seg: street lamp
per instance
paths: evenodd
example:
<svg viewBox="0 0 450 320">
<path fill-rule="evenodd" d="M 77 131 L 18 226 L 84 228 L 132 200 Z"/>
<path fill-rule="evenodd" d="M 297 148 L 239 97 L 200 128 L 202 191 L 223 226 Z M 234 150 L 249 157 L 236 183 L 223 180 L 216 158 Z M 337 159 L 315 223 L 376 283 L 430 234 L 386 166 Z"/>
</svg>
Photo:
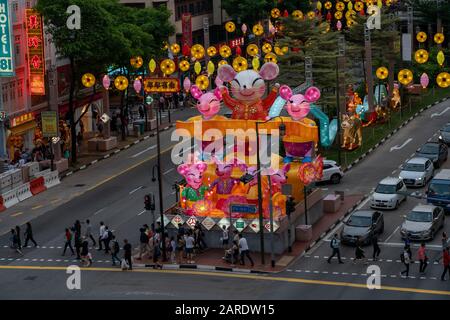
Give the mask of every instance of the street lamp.
<svg viewBox="0 0 450 320">
<path fill-rule="evenodd" d="M 264 221 L 263 217 L 262 198 L 262 189 L 261 170 L 260 155 L 259 132 L 259 124 L 264 124 L 269 122 L 277 118 L 280 118 L 282 123 L 279 127 L 280 137 L 284 136 L 286 132 L 286 127 L 281 116 L 277 116 L 268 120 L 264 122 L 256 122 L 256 130 L 257 152 L 257 175 L 258 197 L 258 209 L 259 213 L 260 231 L 260 236 L 261 258 L 261 262 L 263 266 L 265 264 L 264 249 Z"/>
</svg>

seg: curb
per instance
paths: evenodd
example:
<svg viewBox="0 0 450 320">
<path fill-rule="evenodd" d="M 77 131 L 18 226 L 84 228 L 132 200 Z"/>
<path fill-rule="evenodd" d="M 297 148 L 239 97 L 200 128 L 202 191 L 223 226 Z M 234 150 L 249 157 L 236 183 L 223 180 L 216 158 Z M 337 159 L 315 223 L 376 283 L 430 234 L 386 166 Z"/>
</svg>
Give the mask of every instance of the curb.
<svg viewBox="0 0 450 320">
<path fill-rule="evenodd" d="M 152 137 L 156 136 L 156 132 L 154 132 L 135 141 L 119 149 L 114 150 L 114 151 L 99 158 L 90 162 L 90 163 L 83 165 L 73 170 L 66 172 L 60 176 L 61 180 L 77 172 L 85 169 L 96 163 L 109 158 L 121 152 L 122 151 L 127 149 L 135 145 Z M 170 124 L 167 126 L 160 130 L 160 132 L 163 132 L 168 130 L 175 126 L 175 124 Z"/>
<path fill-rule="evenodd" d="M 192 270 L 209 271 L 232 272 L 236 273 L 259 274 L 269 274 L 273 272 L 255 270 L 236 268 L 222 267 L 206 265 L 186 264 L 164 264 L 161 269 L 164 270 L 180 270 L 187 269 Z M 135 268 L 140 269 L 144 269 L 148 268 L 157 269 L 156 264 L 134 264 Z"/>
<path fill-rule="evenodd" d="M 422 108 L 412 116 L 406 120 L 397 128 L 392 131 L 378 143 L 373 147 L 371 148 L 365 153 L 355 160 L 345 168 L 343 170 L 344 173 L 348 171 L 377 149 L 387 141 L 396 133 L 410 122 L 427 110 L 434 106 L 444 102 L 450 99 L 450 97 L 446 97 L 438 101 L 436 101 L 432 104 Z"/>
</svg>

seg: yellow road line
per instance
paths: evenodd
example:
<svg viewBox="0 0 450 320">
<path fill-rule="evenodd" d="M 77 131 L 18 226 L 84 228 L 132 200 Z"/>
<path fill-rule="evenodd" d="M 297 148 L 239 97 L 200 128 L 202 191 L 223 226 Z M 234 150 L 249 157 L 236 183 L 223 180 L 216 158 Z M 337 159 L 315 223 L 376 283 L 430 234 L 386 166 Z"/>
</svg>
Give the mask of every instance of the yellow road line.
<svg viewBox="0 0 450 320">
<path fill-rule="evenodd" d="M 18 212 L 16 213 L 11 215 L 11 217 L 15 217 L 23 214 L 23 212 Z"/>
<path fill-rule="evenodd" d="M 32 207 L 32 210 L 35 210 L 43 207 L 43 205 L 39 205 Z"/>
<path fill-rule="evenodd" d="M 327 281 L 296 278 L 250 275 L 244 274 L 232 274 L 195 271 L 158 270 L 140 269 L 134 269 L 131 273 L 139 272 L 140 273 L 162 273 L 203 276 L 232 278 L 237 279 L 246 279 L 264 281 L 273 281 L 280 282 L 297 283 L 313 285 L 319 285 L 356 288 L 368 290 L 367 286 L 363 284 L 352 283 L 348 282 Z M 450 296 L 450 291 L 433 290 L 413 288 L 388 286 L 381 286 L 381 290 L 399 292 L 414 293 Z M 38 266 L 0 266 L 0 270 L 54 270 L 58 271 L 63 270 L 63 271 L 67 270 L 67 267 Z M 79 268 L 84 271 L 96 271 L 119 272 L 124 272 L 119 268 L 101 268 L 92 267 L 88 268 Z"/>
<path fill-rule="evenodd" d="M 52 205 L 53 204 L 61 201 L 61 199 L 54 199 L 56 200 L 51 200 Z"/>
</svg>

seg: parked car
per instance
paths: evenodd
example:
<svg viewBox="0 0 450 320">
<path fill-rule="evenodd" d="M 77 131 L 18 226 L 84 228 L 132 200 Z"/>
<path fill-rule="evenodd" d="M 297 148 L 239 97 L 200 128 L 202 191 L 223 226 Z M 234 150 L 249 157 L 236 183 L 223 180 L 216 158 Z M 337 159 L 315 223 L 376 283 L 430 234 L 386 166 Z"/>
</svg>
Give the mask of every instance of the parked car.
<svg viewBox="0 0 450 320">
<path fill-rule="evenodd" d="M 444 225 L 445 216 L 444 215 L 444 211 L 441 207 L 437 207 L 432 205 L 418 205 L 405 216 L 405 220 L 401 227 L 401 235 L 404 240 L 407 236 L 411 240 L 423 241 L 428 240 L 432 240 L 439 229 L 441 229 Z"/>
<path fill-rule="evenodd" d="M 319 180 L 323 182 L 328 181 L 334 184 L 339 184 L 344 175 L 344 174 L 341 168 L 335 161 L 329 160 L 324 160 L 323 172 L 323 176 L 321 180 Z"/>
<path fill-rule="evenodd" d="M 346 244 L 354 245 L 359 238 L 361 240 L 363 245 L 370 243 L 374 234 L 379 234 L 383 233 L 384 229 L 384 218 L 382 213 L 377 211 L 369 210 L 360 210 L 352 213 L 348 220 L 345 223 L 344 227 L 341 232 L 341 241 Z"/>
<path fill-rule="evenodd" d="M 446 213 L 450 213 L 450 169 L 443 169 L 437 173 L 430 183 L 427 192 L 427 203 L 442 207 Z"/>
<path fill-rule="evenodd" d="M 438 168 L 447 160 L 448 156 L 448 149 L 447 145 L 444 144 L 439 142 L 429 142 L 425 144 L 421 147 L 422 148 L 417 149 L 415 157 L 424 157 L 429 159 L 432 160 L 435 168 Z"/>
<path fill-rule="evenodd" d="M 401 203 L 407 199 L 406 192 L 407 192 L 407 188 L 403 181 L 399 178 L 392 177 L 388 177 L 380 181 L 373 194 L 371 200 L 371 208 L 382 209 L 397 209 Z M 403 192 L 405 194 L 400 194 Z"/>
<path fill-rule="evenodd" d="M 444 143 L 448 146 L 450 145 L 450 123 L 448 123 L 440 130 L 439 137 L 439 142 Z"/>
<path fill-rule="evenodd" d="M 399 177 L 408 186 L 425 186 L 428 181 L 432 179 L 434 172 L 434 167 L 432 162 L 430 159 L 424 158 L 415 157 L 407 161 L 402 167 Z"/>
</svg>

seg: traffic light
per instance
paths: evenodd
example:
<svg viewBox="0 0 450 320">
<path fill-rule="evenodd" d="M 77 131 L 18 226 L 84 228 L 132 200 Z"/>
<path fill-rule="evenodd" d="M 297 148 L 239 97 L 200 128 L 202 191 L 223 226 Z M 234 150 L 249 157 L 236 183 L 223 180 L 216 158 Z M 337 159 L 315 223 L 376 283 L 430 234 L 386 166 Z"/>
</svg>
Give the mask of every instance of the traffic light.
<svg viewBox="0 0 450 320">
<path fill-rule="evenodd" d="M 145 210 L 149 210 L 153 211 L 155 210 L 155 206 L 154 195 L 152 194 L 146 194 L 144 198 Z"/>
</svg>

